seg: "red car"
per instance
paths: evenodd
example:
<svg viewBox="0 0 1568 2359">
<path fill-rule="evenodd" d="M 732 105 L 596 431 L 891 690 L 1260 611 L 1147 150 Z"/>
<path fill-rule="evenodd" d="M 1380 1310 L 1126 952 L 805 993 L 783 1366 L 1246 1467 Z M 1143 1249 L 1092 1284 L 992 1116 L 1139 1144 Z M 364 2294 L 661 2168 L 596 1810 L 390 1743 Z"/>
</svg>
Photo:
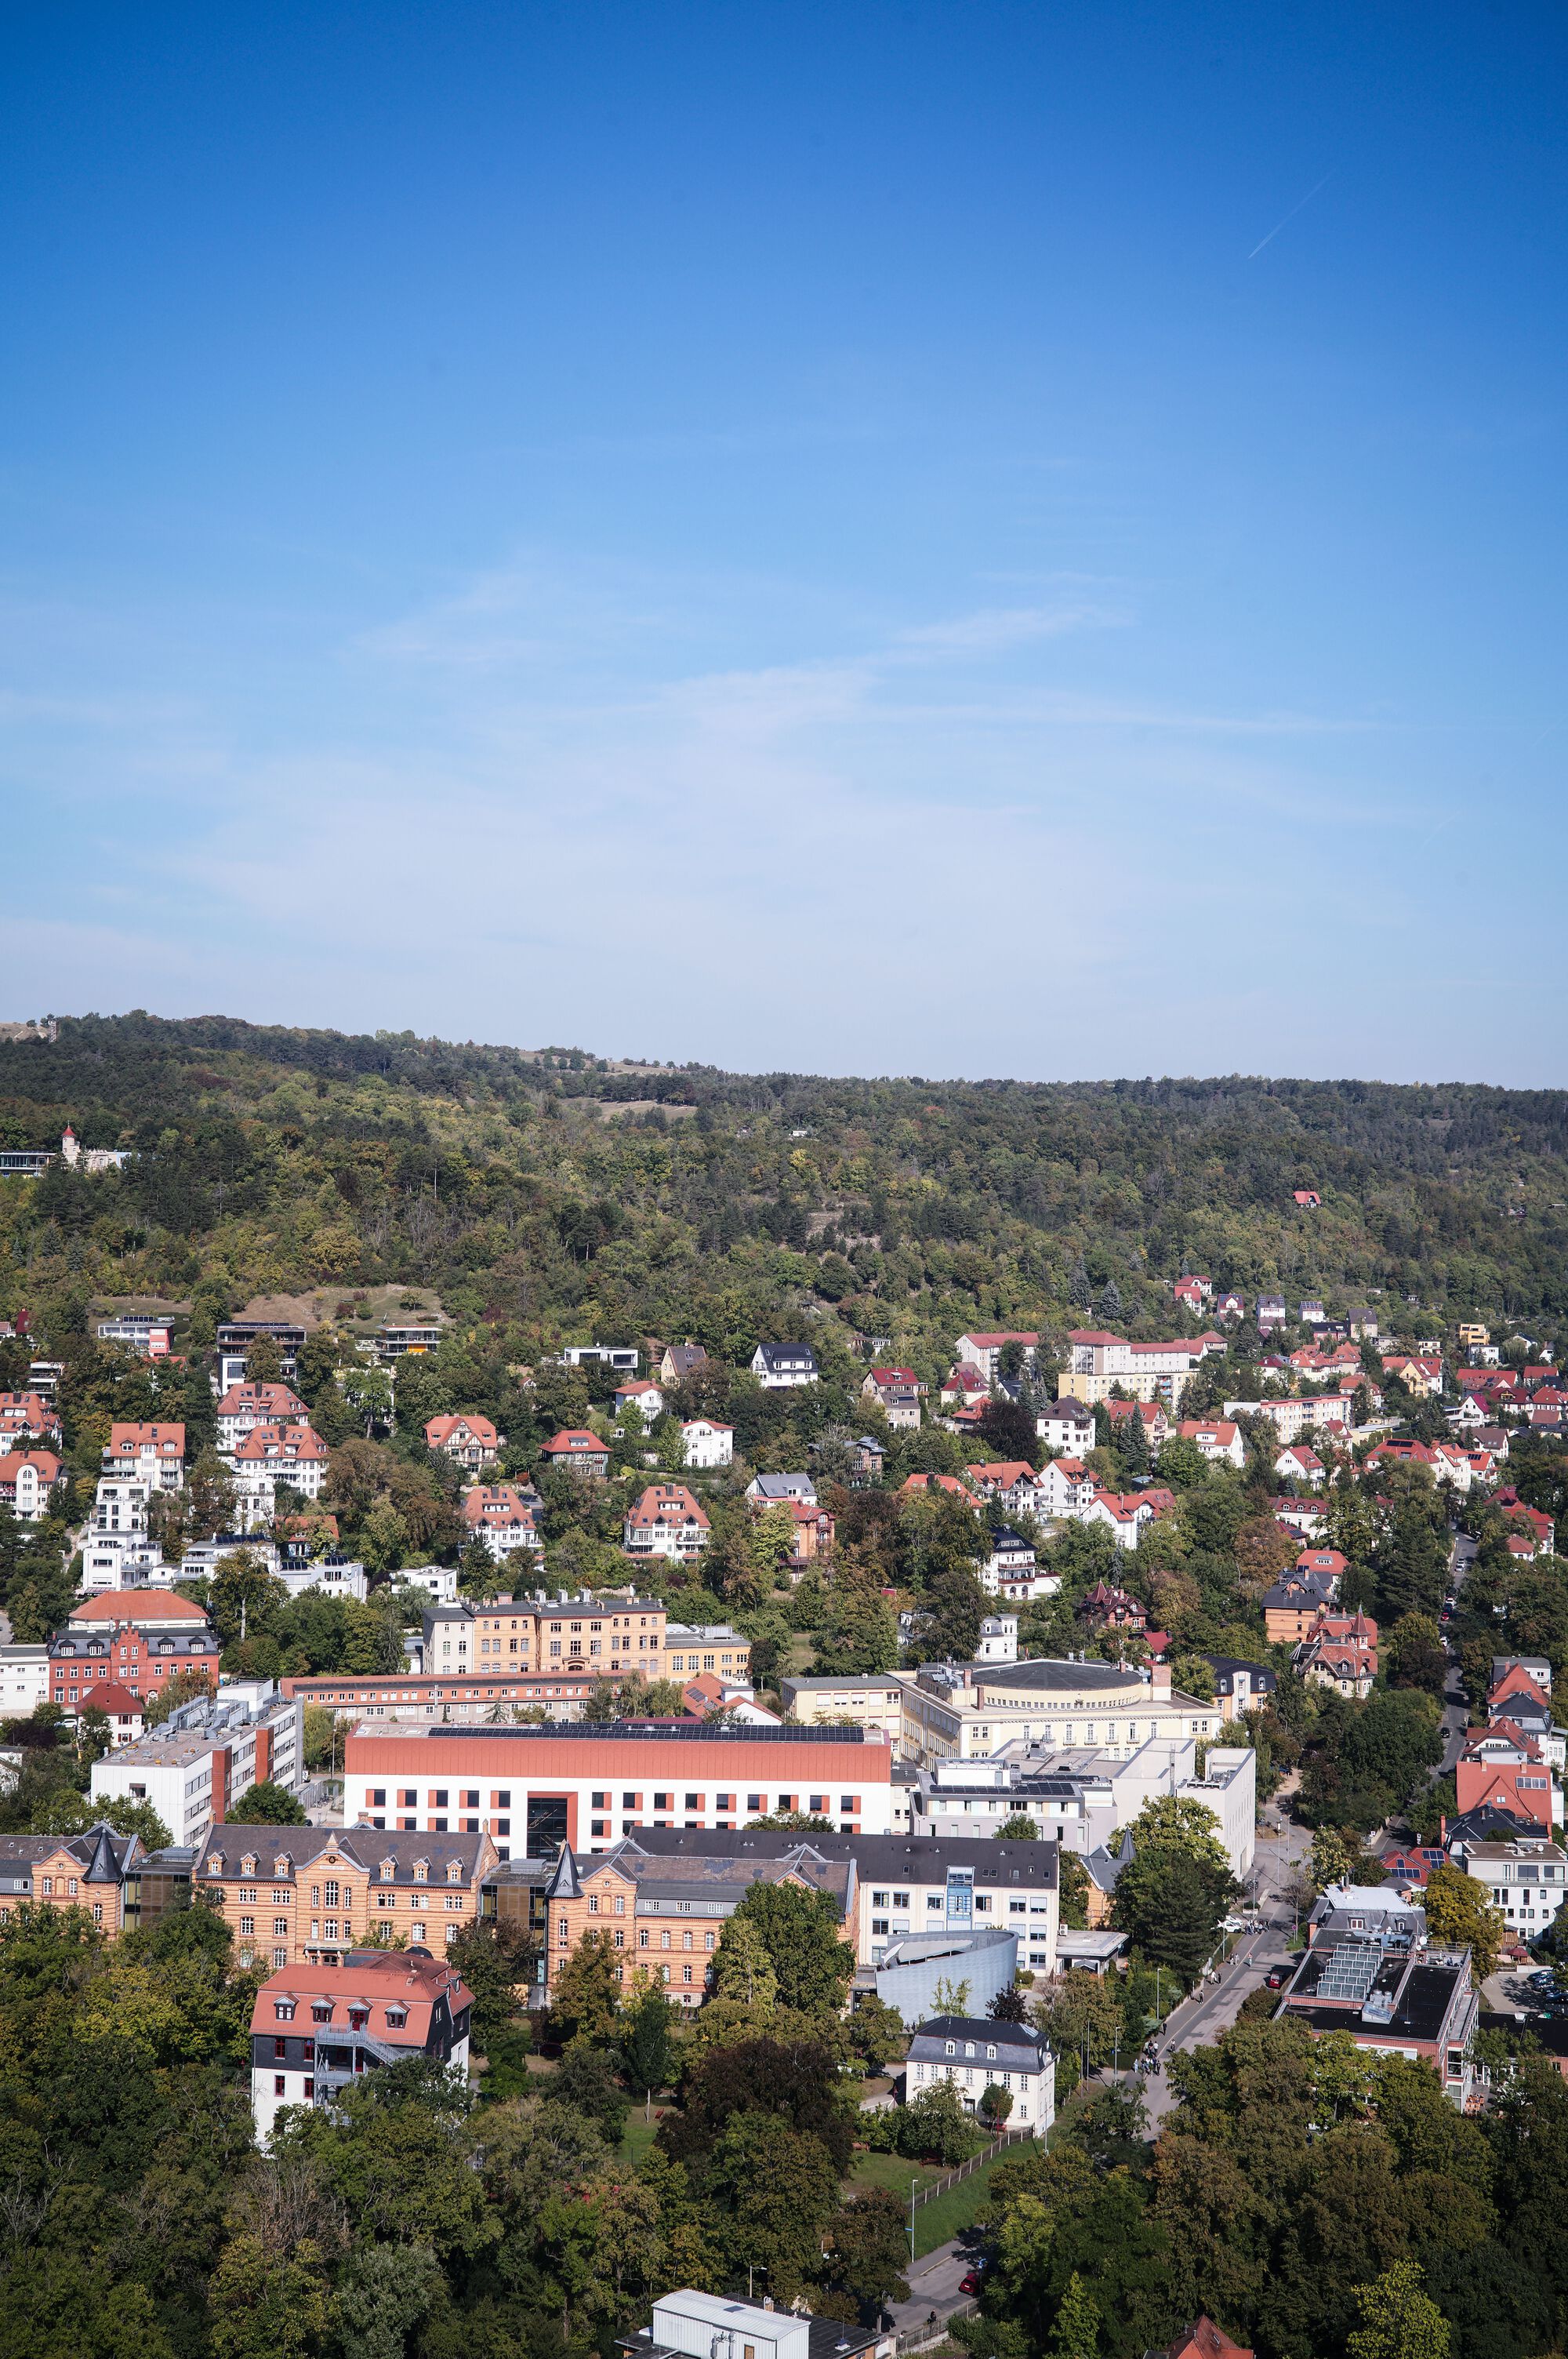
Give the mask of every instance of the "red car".
<svg viewBox="0 0 1568 2359">
<path fill-rule="evenodd" d="M 980 2289 L 981 2281 L 980 2277 L 975 2270 L 970 2269 L 960 2281 L 958 2289 L 962 2294 L 970 2295 L 978 2293 Z"/>
<path fill-rule="evenodd" d="M 1276 1990 L 1281 1987 L 1286 1977 L 1283 1970 L 1272 1970 L 1266 1978 L 1266 1987 L 1271 1990 Z"/>
</svg>

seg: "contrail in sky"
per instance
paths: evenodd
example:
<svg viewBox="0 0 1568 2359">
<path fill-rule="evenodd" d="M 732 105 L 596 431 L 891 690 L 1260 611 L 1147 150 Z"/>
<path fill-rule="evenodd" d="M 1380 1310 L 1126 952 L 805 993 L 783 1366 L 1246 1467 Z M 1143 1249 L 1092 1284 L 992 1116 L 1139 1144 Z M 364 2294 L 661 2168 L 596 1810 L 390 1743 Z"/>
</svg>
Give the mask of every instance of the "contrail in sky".
<svg viewBox="0 0 1568 2359">
<path fill-rule="evenodd" d="M 1247 257 L 1249 261 L 1256 257 L 1272 240 L 1328 182 L 1335 175 L 1332 170 L 1296 203 L 1251 251 Z"/>
</svg>

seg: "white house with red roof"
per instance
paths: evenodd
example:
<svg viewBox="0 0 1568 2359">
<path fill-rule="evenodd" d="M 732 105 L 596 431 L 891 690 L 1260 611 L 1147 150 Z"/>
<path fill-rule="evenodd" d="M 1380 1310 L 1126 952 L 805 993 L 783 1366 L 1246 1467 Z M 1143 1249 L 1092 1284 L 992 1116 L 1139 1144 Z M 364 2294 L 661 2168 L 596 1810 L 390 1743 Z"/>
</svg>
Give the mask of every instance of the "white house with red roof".
<svg viewBox="0 0 1568 2359">
<path fill-rule="evenodd" d="M 38 1448 L 0 1454 L 0 1497 L 20 1521 L 38 1521 L 49 1513 L 50 1503 L 65 1474 L 62 1462 L 54 1452 Z"/>
<path fill-rule="evenodd" d="M 1275 1459 L 1273 1470 L 1278 1477 L 1303 1483 L 1314 1489 L 1321 1487 L 1326 1478 L 1326 1470 L 1317 1452 L 1305 1443 L 1295 1443 L 1283 1448 Z"/>
<path fill-rule="evenodd" d="M 142 1480 L 150 1489 L 175 1493 L 183 1486 L 186 1432 L 183 1423 L 138 1422 L 112 1422 L 110 1439 L 101 1456 L 103 1475 Z"/>
<path fill-rule="evenodd" d="M 1208 1277 L 1194 1274 L 1182 1277 L 1173 1284 L 1173 1292 L 1175 1300 L 1196 1315 L 1201 1316 L 1214 1291 L 1212 1282 Z"/>
<path fill-rule="evenodd" d="M 59 1411 L 38 1392 L 0 1391 L 0 1449 L 27 1448 L 36 1444 L 59 1443 L 62 1436 Z"/>
<path fill-rule="evenodd" d="M 990 1384 L 983 1370 L 976 1363 L 960 1363 L 953 1368 L 941 1386 L 939 1397 L 944 1407 L 980 1408 L 990 1398 Z"/>
<path fill-rule="evenodd" d="M 1060 1457 L 1051 1461 L 1040 1473 L 1037 1488 L 1041 1504 L 1046 1513 L 1057 1516 L 1072 1516 L 1091 1504 L 1098 1483 L 1080 1460 L 1069 1457 Z"/>
<path fill-rule="evenodd" d="M 1177 1430 L 1178 1438 L 1192 1441 L 1205 1458 L 1212 1462 L 1223 1462 L 1239 1470 L 1245 1463 L 1245 1444 L 1238 1427 L 1234 1421 L 1225 1419 L 1190 1419 L 1181 1420 Z"/>
<path fill-rule="evenodd" d="M 700 1555 L 710 1538 L 710 1521 L 687 1485 L 661 1482 L 648 1486 L 630 1509 L 623 1524 L 623 1549 L 637 1559 L 658 1555 L 689 1562 Z"/>
<path fill-rule="evenodd" d="M 1119 1495 L 1097 1488 L 1087 1507 L 1077 1511 L 1077 1519 L 1088 1525 L 1101 1524 L 1109 1529 L 1113 1544 L 1121 1550 L 1136 1549 L 1142 1527 L 1154 1519 L 1154 1509 L 1144 1494 Z"/>
<path fill-rule="evenodd" d="M 709 1471 L 730 1466 L 733 1462 L 733 1427 L 704 1417 L 684 1421 L 681 1427 L 684 1465 L 693 1471 Z"/>
<path fill-rule="evenodd" d="M 221 1454 L 231 1452 L 258 1426 L 309 1420 L 306 1404 L 282 1381 L 234 1384 L 221 1397 L 216 1408 L 217 1446 Z"/>
<path fill-rule="evenodd" d="M 292 1423 L 255 1427 L 227 1456 L 242 1496 L 256 1502 L 269 1515 L 277 1487 L 286 1486 L 310 1499 L 319 1495 L 327 1479 L 330 1453 L 326 1443 L 308 1424 Z"/>
<path fill-rule="evenodd" d="M 544 1547 L 533 1507 L 514 1484 L 504 1484 L 493 1485 L 475 1484 L 465 1492 L 461 1506 L 469 1538 L 481 1539 L 498 1561 L 504 1561 L 515 1549 L 539 1550 Z"/>
<path fill-rule="evenodd" d="M 959 1337 L 954 1346 L 956 1361 L 978 1367 L 985 1376 L 988 1386 L 994 1385 L 1001 1372 L 1000 1364 L 1003 1352 L 1011 1343 L 1021 1347 L 1022 1366 L 1033 1371 L 1040 1338 L 1035 1331 L 978 1331 Z"/>
<path fill-rule="evenodd" d="M 463 1468 L 475 1473 L 497 1459 L 503 1440 L 491 1419 L 476 1412 L 464 1412 L 433 1417 L 425 1425 L 426 1448 L 449 1456 Z"/>
<path fill-rule="evenodd" d="M 447 2068 L 460 2083 L 467 2079 L 473 1996 L 457 1970 L 420 1946 L 402 1950 L 352 1949 L 335 1962 L 289 1965 L 274 1973 L 256 1991 L 251 2024 L 251 2093 L 257 2143 L 265 2150 L 273 2136 L 279 2113 L 288 2107 L 325 2108 L 343 2090 L 359 2085 L 365 2076 L 406 2057 L 420 2056 Z"/>
<path fill-rule="evenodd" d="M 1040 1476 L 1033 1465 L 1023 1461 L 999 1461 L 966 1466 L 965 1475 L 972 1490 L 985 1499 L 995 1499 L 1008 1515 L 1035 1514 L 1041 1511 L 1039 1495 Z"/>
<path fill-rule="evenodd" d="M 618 1415 L 629 1408 L 635 1408 L 646 1424 L 652 1425 L 665 1412 L 665 1392 L 660 1383 L 649 1379 L 633 1378 L 618 1386 L 615 1395 L 615 1405 Z"/>
</svg>

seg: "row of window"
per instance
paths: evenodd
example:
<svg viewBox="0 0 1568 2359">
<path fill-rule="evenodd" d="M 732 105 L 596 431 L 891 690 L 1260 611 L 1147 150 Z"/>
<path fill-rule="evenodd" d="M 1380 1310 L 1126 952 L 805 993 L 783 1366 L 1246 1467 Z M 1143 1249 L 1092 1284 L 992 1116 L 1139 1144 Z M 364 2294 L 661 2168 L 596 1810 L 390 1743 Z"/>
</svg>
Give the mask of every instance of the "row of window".
<svg viewBox="0 0 1568 2359">
<path fill-rule="evenodd" d="M 666 1951 L 675 1946 L 669 1929 L 661 1930 L 656 1945 L 648 1928 L 638 1930 L 636 1946 L 641 1949 L 654 1947 Z M 571 1947 L 571 1930 L 564 1915 L 557 1922 L 557 1944 L 563 1951 Z M 693 1930 L 685 1929 L 678 1947 L 690 1952 L 697 1946 Z M 701 1947 L 708 1952 L 716 1948 L 717 1934 L 710 1930 L 704 1932 Z M 621 1948 L 625 1946 L 624 1930 L 614 1928 L 612 1947 Z"/>
</svg>

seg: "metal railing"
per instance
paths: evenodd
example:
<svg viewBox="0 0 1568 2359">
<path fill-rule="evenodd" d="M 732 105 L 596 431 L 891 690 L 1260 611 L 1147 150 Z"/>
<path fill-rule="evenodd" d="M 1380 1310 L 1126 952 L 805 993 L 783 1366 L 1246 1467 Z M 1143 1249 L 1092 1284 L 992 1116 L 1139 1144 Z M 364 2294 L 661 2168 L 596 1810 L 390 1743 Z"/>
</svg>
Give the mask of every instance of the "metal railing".
<svg viewBox="0 0 1568 2359">
<path fill-rule="evenodd" d="M 972 2175 L 988 2161 L 1014 2143 L 1033 2140 L 1035 2134 L 1032 2127 L 1002 2131 L 995 2139 L 967 2161 L 924 2190 L 914 2191 L 912 2196 L 912 2210 L 917 2209 Z"/>
</svg>

